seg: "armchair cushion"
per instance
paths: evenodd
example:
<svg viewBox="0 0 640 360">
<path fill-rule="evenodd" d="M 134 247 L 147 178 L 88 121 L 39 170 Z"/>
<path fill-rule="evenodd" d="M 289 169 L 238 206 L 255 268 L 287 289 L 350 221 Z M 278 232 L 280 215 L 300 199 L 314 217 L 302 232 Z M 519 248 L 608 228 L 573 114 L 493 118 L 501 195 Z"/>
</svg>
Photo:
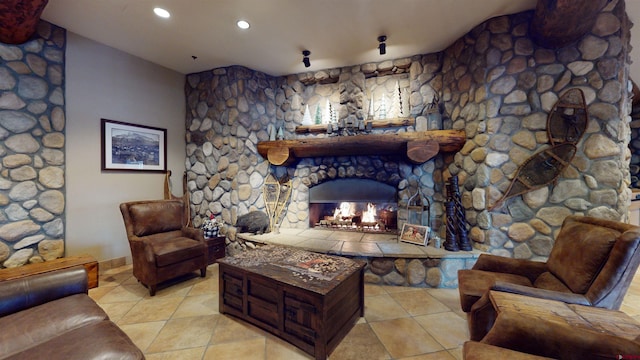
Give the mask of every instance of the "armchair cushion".
<svg viewBox="0 0 640 360">
<path fill-rule="evenodd" d="M 574 222 L 567 222 L 562 228 L 548 259 L 547 264 L 548 270 L 566 285 L 573 293 L 585 294 L 600 271 L 608 258 L 612 247 L 616 240 L 621 235 L 618 231 L 588 223 Z"/>
<path fill-rule="evenodd" d="M 128 208 L 131 215 L 134 235 L 141 237 L 153 234 L 167 232 L 182 229 L 183 206 L 181 202 L 175 201 L 168 201 L 164 202 L 150 202 L 137 204 L 133 204 Z"/>
<path fill-rule="evenodd" d="M 566 285 L 550 272 L 545 272 L 540 275 L 535 281 L 533 285 L 534 287 L 554 291 L 571 293 L 572 291 Z"/>
<path fill-rule="evenodd" d="M 177 237 L 166 241 L 154 239 L 150 239 L 150 245 L 155 255 L 156 266 L 161 267 L 181 262 L 192 258 L 196 258 L 202 256 L 203 251 L 201 243 L 195 240 L 184 237 Z"/>
</svg>

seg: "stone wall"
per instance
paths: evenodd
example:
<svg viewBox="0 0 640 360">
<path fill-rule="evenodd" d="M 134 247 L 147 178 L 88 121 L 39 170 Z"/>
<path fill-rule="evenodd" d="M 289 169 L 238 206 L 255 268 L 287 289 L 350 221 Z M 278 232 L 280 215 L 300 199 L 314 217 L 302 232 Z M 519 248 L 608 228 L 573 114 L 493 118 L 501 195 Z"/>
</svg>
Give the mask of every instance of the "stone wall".
<svg viewBox="0 0 640 360">
<path fill-rule="evenodd" d="M 40 262 L 60 257 L 64 255 L 65 166 L 65 104 L 64 83 L 66 31 L 44 21 L 39 24 L 37 33 L 28 42 L 17 46 L 0 44 L 0 135 L 0 210 L 0 262 L 3 267 L 16 267 L 27 263 Z"/>
<path fill-rule="evenodd" d="M 309 186 L 336 177 L 378 178 L 377 162 L 381 161 L 386 170 L 382 176 L 398 174 L 393 181 L 383 180 L 399 188 L 399 205 L 419 188 L 433 200 L 436 220 L 442 220 L 443 181 L 451 175 L 459 175 L 463 202 L 475 247 L 493 253 L 521 258 L 543 258 L 548 255 L 562 221 L 568 214 L 581 214 L 625 220 L 629 201 L 629 104 L 626 84 L 628 75 L 629 28 L 623 2 L 614 0 L 602 11 L 592 31 L 576 43 L 556 51 L 537 47 L 528 35 L 532 12 L 494 18 L 478 26 L 441 53 L 275 78 L 249 69 L 233 67 L 189 75 L 187 83 L 187 168 L 195 225 L 211 213 L 234 225 L 237 216 L 253 209 L 264 209 L 260 189 L 268 172 L 294 179 L 294 193 L 282 226 L 304 227 Z M 443 128 L 465 129 L 468 140 L 463 149 L 455 155 L 441 154 L 424 164 L 414 165 L 397 158 L 345 157 L 306 159 L 291 167 L 271 167 L 256 153 L 257 142 L 268 140 L 267 126 L 282 128 L 285 138 L 301 137 L 293 132 L 302 122 L 305 108 L 328 101 L 337 106 L 339 119 L 364 117 L 368 107 L 367 81 L 395 84 L 395 77 L 408 75 L 409 114 L 416 119 L 416 125 L 376 130 L 380 132 L 427 131 L 427 105 L 437 93 L 445 107 Z M 491 212 L 487 210 L 505 191 L 519 165 L 530 156 L 548 146 L 546 131 L 547 114 L 564 90 L 582 88 L 588 102 L 590 118 L 587 132 L 578 146 L 578 154 L 556 184 L 509 200 L 501 207 Z M 228 238 L 233 242 L 235 238 L 232 228 Z M 398 220 L 406 219 L 406 214 L 399 213 Z M 323 133 L 303 136 L 328 136 Z"/>
<path fill-rule="evenodd" d="M 459 177 L 463 188 L 462 196 L 468 219 L 472 226 L 470 234 L 477 248 L 501 255 L 522 258 L 544 258 L 548 256 L 556 233 L 568 214 L 582 214 L 625 221 L 629 203 L 629 104 L 627 91 L 629 40 L 629 25 L 622 1 L 613 1 L 601 12 L 592 31 L 576 43 L 555 51 L 538 47 L 529 39 L 528 32 L 532 12 L 495 18 L 477 27 L 446 51 L 443 69 L 445 76 L 445 99 L 453 121 L 452 127 L 466 130 L 468 141 L 448 170 Z M 487 210 L 505 191 L 519 165 L 536 152 L 549 146 L 546 131 L 547 115 L 561 94 L 571 88 L 580 88 L 584 93 L 588 104 L 589 120 L 586 134 L 577 145 L 578 151 L 571 165 L 563 173 L 556 184 L 508 200 L 505 205 L 491 212 Z"/>
</svg>

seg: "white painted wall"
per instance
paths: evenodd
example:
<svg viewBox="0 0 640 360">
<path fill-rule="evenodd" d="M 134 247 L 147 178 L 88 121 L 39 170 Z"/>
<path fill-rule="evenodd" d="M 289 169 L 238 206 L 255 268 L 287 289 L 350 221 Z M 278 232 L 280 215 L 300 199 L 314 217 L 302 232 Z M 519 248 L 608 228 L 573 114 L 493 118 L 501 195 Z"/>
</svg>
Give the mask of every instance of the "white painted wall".
<svg viewBox="0 0 640 360">
<path fill-rule="evenodd" d="M 118 206 L 121 202 L 146 199 L 161 199 L 163 195 L 164 173 L 123 173 L 101 172 L 100 119 L 104 118 L 167 129 L 167 168 L 172 171 L 172 190 L 175 195 L 182 195 L 182 175 L 185 170 L 185 116 L 184 75 L 72 33 L 68 32 L 66 61 L 66 256 L 89 253 L 100 261 L 126 257 L 130 263 L 130 252 L 122 219 Z"/>
</svg>

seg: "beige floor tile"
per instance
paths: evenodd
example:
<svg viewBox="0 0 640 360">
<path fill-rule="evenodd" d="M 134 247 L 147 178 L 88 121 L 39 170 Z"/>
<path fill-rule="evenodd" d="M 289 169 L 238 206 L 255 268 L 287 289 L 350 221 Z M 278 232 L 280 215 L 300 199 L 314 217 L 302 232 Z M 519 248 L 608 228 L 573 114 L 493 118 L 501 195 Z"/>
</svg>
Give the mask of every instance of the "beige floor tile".
<svg viewBox="0 0 640 360">
<path fill-rule="evenodd" d="M 401 292 L 411 291 L 415 290 L 415 288 L 404 286 L 403 286 L 402 286 L 382 285 L 381 287 L 389 294 L 391 294 Z"/>
<path fill-rule="evenodd" d="M 196 296 L 201 295 L 218 293 L 219 284 L 218 279 L 218 274 L 216 273 L 215 277 L 212 276 L 207 278 L 206 281 L 199 282 L 193 285 L 190 291 L 186 296 Z"/>
<path fill-rule="evenodd" d="M 445 349 L 412 318 L 402 318 L 371 323 L 370 326 L 393 358 L 399 358 L 441 351 Z"/>
<path fill-rule="evenodd" d="M 122 285 L 116 287 L 111 291 L 103 296 L 98 300 L 98 303 L 127 302 L 138 301 L 148 295 L 148 291 L 144 287 L 137 285 Z"/>
<path fill-rule="evenodd" d="M 227 360 L 254 359 L 256 360 L 265 359 L 265 343 L 266 341 L 264 337 L 260 337 L 247 340 L 230 342 L 209 346 L 206 351 L 203 360 Z"/>
<path fill-rule="evenodd" d="M 456 360 L 456 358 L 451 354 L 447 351 L 439 351 L 437 352 L 407 357 L 398 360 Z M 501 359 L 497 359 L 495 360 L 499 360 Z"/>
<path fill-rule="evenodd" d="M 329 360 L 349 360 L 353 359 L 382 360 L 391 358 L 384 346 L 368 324 L 357 324 L 347 335 L 330 355 Z"/>
<path fill-rule="evenodd" d="M 164 321 L 158 321 L 156 322 L 150 322 L 140 323 L 125 325 L 120 325 L 120 327 L 131 339 L 141 350 L 145 351 L 154 340 L 164 326 L 166 322 Z"/>
<path fill-rule="evenodd" d="M 146 360 L 201 360 L 206 349 L 206 347 L 198 347 L 189 349 L 158 353 L 146 355 Z"/>
<path fill-rule="evenodd" d="M 128 280 L 133 276 L 131 271 L 125 271 L 121 272 L 116 272 L 109 274 L 109 273 L 99 276 L 99 286 L 102 287 L 117 286 L 123 283 Z"/>
<path fill-rule="evenodd" d="M 139 302 L 126 314 L 126 316 L 120 319 L 119 324 L 128 324 L 142 322 L 169 320 L 173 314 L 184 299 L 183 297 L 173 297 L 159 298 L 155 297 L 148 300 Z"/>
<path fill-rule="evenodd" d="M 313 359 L 313 356 L 306 353 L 300 349 L 272 335 L 266 335 L 265 354 L 265 360 L 306 360 Z"/>
<path fill-rule="evenodd" d="M 463 346 L 459 347 L 458 348 L 449 350 L 449 353 L 457 360 L 463 360 L 463 356 L 462 347 Z"/>
<path fill-rule="evenodd" d="M 387 293 L 382 286 L 378 285 L 370 284 L 365 283 L 364 287 L 365 297 L 368 296 L 384 295 L 387 294 Z"/>
<path fill-rule="evenodd" d="M 368 322 L 370 322 L 407 317 L 411 316 L 389 295 L 380 295 L 376 296 L 370 296 L 365 298 L 365 317 Z"/>
<path fill-rule="evenodd" d="M 211 339 L 212 334 L 220 315 L 209 315 L 207 316 L 200 316 L 187 318 L 173 319 L 168 321 L 148 349 L 148 353 L 163 352 L 192 348 L 206 346 Z"/>
<path fill-rule="evenodd" d="M 104 287 L 100 286 L 100 287 L 89 289 L 88 294 L 93 300 L 97 302 L 97 301 L 117 287 L 118 286 L 110 286 Z"/>
<path fill-rule="evenodd" d="M 469 334 L 467 322 L 454 313 L 450 311 L 448 312 L 418 316 L 414 318 L 434 339 L 446 349 L 454 349 L 463 345 L 469 338 Z"/>
<path fill-rule="evenodd" d="M 428 289 L 429 294 L 435 298 L 440 302 L 450 308 L 451 310 L 456 311 L 461 310 L 460 306 L 459 293 L 459 289 L 445 289 Z"/>
<path fill-rule="evenodd" d="M 246 322 L 226 315 L 221 315 L 217 323 L 213 333 L 214 335 L 211 340 L 211 344 L 215 344 L 238 341 L 256 338 L 257 337 L 265 337 L 268 333 Z"/>
<path fill-rule="evenodd" d="M 190 296 L 185 297 L 176 310 L 171 318 L 176 318 L 197 316 L 218 314 L 218 297 L 213 294 L 208 295 Z"/>
<path fill-rule="evenodd" d="M 129 302 L 124 302 L 104 303 L 100 303 L 101 308 L 106 312 L 111 320 L 117 323 L 136 305 L 139 301 L 133 301 Z"/>
<path fill-rule="evenodd" d="M 397 302 L 412 316 L 444 312 L 450 311 L 450 309 L 430 295 L 426 289 L 415 289 L 412 291 L 407 291 L 390 294 L 391 297 Z"/>
</svg>

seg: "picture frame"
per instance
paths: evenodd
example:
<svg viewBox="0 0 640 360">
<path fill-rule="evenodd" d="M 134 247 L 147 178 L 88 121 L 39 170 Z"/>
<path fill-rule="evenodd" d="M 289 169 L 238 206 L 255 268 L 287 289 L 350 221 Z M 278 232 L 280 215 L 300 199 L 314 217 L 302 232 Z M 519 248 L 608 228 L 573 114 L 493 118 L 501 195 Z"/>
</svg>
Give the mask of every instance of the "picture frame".
<svg viewBox="0 0 640 360">
<path fill-rule="evenodd" d="M 167 166 L 167 145 L 166 140 L 167 130 L 160 128 L 105 119 L 101 119 L 101 171 L 133 171 L 166 172 Z"/>
<path fill-rule="evenodd" d="M 400 241 L 425 246 L 427 238 L 430 232 L 430 227 L 426 226 L 405 223 L 402 228 L 400 235 Z"/>
</svg>

